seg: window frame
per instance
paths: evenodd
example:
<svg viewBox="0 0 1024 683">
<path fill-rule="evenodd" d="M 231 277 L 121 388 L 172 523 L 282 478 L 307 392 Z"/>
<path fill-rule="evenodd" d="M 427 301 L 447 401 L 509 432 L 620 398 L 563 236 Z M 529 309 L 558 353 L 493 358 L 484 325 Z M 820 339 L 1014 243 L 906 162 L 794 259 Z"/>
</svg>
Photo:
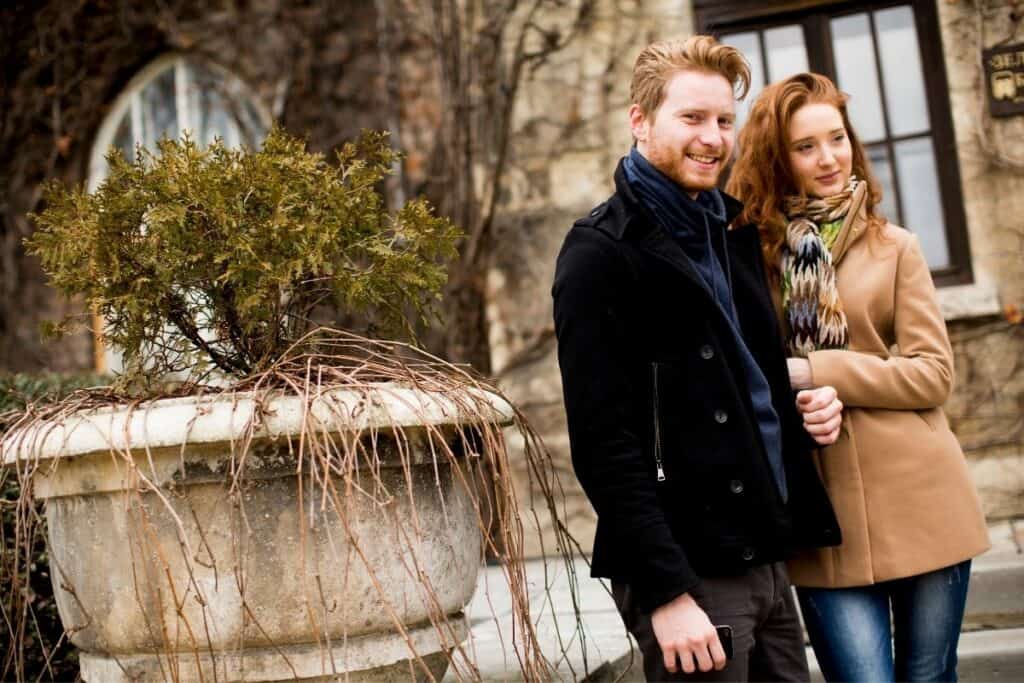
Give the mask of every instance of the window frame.
<svg viewBox="0 0 1024 683">
<path fill-rule="evenodd" d="M 111 105 L 93 139 L 87 175 L 89 191 L 94 191 L 106 176 L 106 153 L 115 141 L 118 127 L 123 117 L 133 111 L 133 102 L 138 99 L 147 86 L 168 70 L 173 69 L 176 85 L 176 95 L 188 91 L 182 75 L 184 63 L 197 58 L 178 52 L 171 52 L 156 57 L 137 72 L 122 88 Z M 237 76 L 217 64 L 203 60 L 204 67 L 217 74 L 235 90 L 231 96 L 245 96 L 265 129 L 270 130 L 273 118 L 270 112 L 249 86 Z M 193 128 L 189 104 L 185 98 L 176 96 L 175 105 L 178 136 L 184 130 Z M 138 124 L 133 121 L 133 128 Z"/>
<path fill-rule="evenodd" d="M 923 70 L 923 81 L 930 120 L 930 134 L 935 155 L 949 263 L 947 267 L 931 270 L 937 287 L 974 283 L 974 279 L 952 113 L 948 95 L 948 82 L 937 10 L 934 0 L 880 0 L 874 1 L 822 0 L 693 0 L 696 25 L 700 32 L 718 35 L 748 30 L 759 31 L 785 24 L 802 24 L 810 69 L 836 79 L 829 22 L 833 18 L 867 11 L 875 35 L 873 11 L 908 4 L 913 12 Z M 921 135 L 892 136 L 889 130 L 889 115 L 884 98 L 880 104 L 887 129 L 884 143 L 895 166 L 894 143 Z M 884 80 L 875 40 L 876 64 L 880 85 Z M 897 184 L 893 198 L 902 213 L 901 199 Z"/>
</svg>

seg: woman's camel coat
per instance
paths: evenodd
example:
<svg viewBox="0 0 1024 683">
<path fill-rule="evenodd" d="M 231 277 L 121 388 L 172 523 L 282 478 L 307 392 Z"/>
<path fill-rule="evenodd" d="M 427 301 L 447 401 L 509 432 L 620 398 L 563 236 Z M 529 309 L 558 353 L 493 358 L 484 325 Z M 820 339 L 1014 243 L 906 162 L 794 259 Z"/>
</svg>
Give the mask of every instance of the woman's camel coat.
<svg viewBox="0 0 1024 683">
<path fill-rule="evenodd" d="M 814 455 L 840 523 L 843 541 L 841 546 L 804 552 L 788 564 L 794 585 L 820 587 L 860 586 L 918 574 L 952 565 L 984 552 L 989 546 L 985 520 L 961 449 L 941 408 L 952 390 L 953 356 L 944 320 L 938 308 L 930 272 L 915 235 L 889 224 L 878 234 L 867 229 L 865 187 L 862 183 L 832 250 L 840 297 L 848 319 L 849 349 L 813 351 L 809 357 L 814 385 L 833 385 L 845 407 L 839 441 Z M 776 303 L 781 312 L 781 293 L 775 292 Z"/>
</svg>

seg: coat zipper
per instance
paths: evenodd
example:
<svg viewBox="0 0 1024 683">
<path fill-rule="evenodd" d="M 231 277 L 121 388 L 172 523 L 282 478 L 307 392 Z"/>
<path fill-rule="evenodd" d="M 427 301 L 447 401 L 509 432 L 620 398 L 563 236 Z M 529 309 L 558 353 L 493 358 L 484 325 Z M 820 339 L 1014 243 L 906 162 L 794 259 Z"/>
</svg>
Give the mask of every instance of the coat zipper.
<svg viewBox="0 0 1024 683">
<path fill-rule="evenodd" d="M 655 442 L 654 445 L 654 454 L 657 471 L 657 481 L 662 482 L 666 480 L 666 476 L 663 467 L 659 413 L 658 380 L 657 363 L 652 363 L 653 409 L 653 421 Z"/>
</svg>

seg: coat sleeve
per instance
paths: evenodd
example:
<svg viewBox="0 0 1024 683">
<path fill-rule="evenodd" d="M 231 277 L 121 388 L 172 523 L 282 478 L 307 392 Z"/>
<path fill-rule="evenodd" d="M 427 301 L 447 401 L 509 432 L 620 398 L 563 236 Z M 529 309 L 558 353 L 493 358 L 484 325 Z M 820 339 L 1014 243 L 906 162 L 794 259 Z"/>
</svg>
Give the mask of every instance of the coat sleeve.
<svg viewBox="0 0 1024 683">
<path fill-rule="evenodd" d="M 645 429 L 650 429 L 651 420 L 643 418 L 650 404 L 636 376 L 637 359 L 625 319 L 630 302 L 624 298 L 629 271 L 612 244 L 603 244 L 598 237 L 578 238 L 571 232 L 558 261 L 553 289 L 555 327 L 574 470 L 602 525 L 609 527 L 613 547 L 630 573 L 620 578 L 632 584 L 639 606 L 648 612 L 694 587 L 700 581 L 675 540 L 657 498 L 653 467 L 644 456 Z"/>
<path fill-rule="evenodd" d="M 899 355 L 880 357 L 872 354 L 845 350 L 825 350 L 812 352 L 809 356 L 813 380 L 816 385 L 831 385 L 835 387 L 842 402 L 847 406 L 905 410 L 929 409 L 943 405 L 952 391 L 953 356 L 944 319 L 938 307 L 934 285 L 916 236 L 908 235 L 900 250 L 896 274 L 894 312 L 894 328 Z"/>
</svg>

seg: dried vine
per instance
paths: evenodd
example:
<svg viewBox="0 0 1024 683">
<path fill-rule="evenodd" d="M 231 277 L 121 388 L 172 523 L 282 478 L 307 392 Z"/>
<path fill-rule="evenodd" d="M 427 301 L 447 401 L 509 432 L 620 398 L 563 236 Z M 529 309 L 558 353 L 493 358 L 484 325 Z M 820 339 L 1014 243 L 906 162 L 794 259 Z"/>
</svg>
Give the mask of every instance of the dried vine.
<svg viewBox="0 0 1024 683">
<path fill-rule="evenodd" d="M 425 48 L 424 55 L 435 63 L 440 105 L 436 138 L 424 191 L 442 214 L 450 217 L 466 234 L 446 292 L 447 318 L 453 322 L 442 345 L 449 357 L 470 363 L 487 373 L 491 363 L 484 306 L 485 275 L 495 243 L 495 224 L 506 190 L 506 174 L 513 159 L 514 109 L 525 79 L 571 45 L 592 23 L 596 0 L 426 0 L 381 0 L 378 5 L 391 3 L 395 34 L 408 45 Z"/>
<path fill-rule="evenodd" d="M 510 481 L 504 431 L 494 423 L 494 407 L 484 392 L 498 391 L 462 366 L 456 367 L 407 345 L 369 340 L 346 332 L 322 329 L 314 333 L 316 353 L 304 351 L 314 340 L 307 338 L 271 369 L 222 388 L 192 386 L 129 404 L 131 413 L 157 408 L 156 399 L 192 394 L 207 406 L 214 397 L 228 402 L 251 401 L 258 407 L 240 439 L 231 444 L 229 466 L 218 483 L 233 511 L 234 558 L 215 558 L 206 541 L 210 529 L 203 529 L 191 506 L 144 464 L 151 458 L 145 444 L 110 445 L 110 457 L 125 464 L 133 485 L 119 497 L 131 512 L 129 547 L 135 576 L 132 587 L 140 607 L 157 590 L 164 596 L 163 618 L 147 621 L 148 638 L 159 646 L 163 679 L 178 681 L 201 662 L 212 641 L 208 586 L 199 576 L 219 576 L 238 590 L 247 624 L 267 636 L 258 614 L 246 599 L 245 551 L 252 533 L 246 499 L 264 456 L 266 411 L 276 396 L 297 396 L 307 408 L 299 434 L 289 435 L 277 449 L 299 486 L 300 528 L 295 529 L 303 544 L 313 543 L 309 515 L 333 518 L 347 536 L 334 552 L 347 548 L 344 565 L 367 573 L 398 634 L 403 635 L 413 662 L 423 680 L 436 680 L 437 670 L 423 660 L 370 556 L 384 543 L 398 546 L 408 579 L 417 583 L 433 629 L 447 648 L 444 655 L 457 680 L 481 680 L 471 652 L 458 642 L 457 625 L 444 612 L 419 552 L 423 531 L 417 515 L 398 515 L 401 500 L 413 504 L 412 478 L 425 470 L 414 470 L 414 437 L 406 429 L 383 427 L 352 431 L 380 393 L 405 396 L 403 407 L 417 414 L 422 408 L 400 391 L 413 387 L 449 401 L 460 425 L 455 433 L 427 421 L 423 429 L 427 468 L 439 493 L 445 480 L 469 499 L 484 548 L 500 558 L 507 591 L 512 600 L 515 639 L 507 644 L 526 681 L 550 680 L 555 675 L 553 665 L 544 659 L 534 626 L 522 557 L 524 529 L 536 512 L 522 507 Z M 16 465 L 24 493 L 19 503 L 20 529 L 27 531 L 37 521 L 29 482 L 52 465 L 30 454 L 45 435 L 83 412 L 131 400 L 107 390 L 81 390 L 59 404 L 25 410 L 3 440 L 5 459 L 21 456 Z M 517 410 L 513 430 L 523 441 L 534 490 L 544 492 L 538 503 L 557 520 L 556 502 L 562 493 L 542 443 Z M 308 631 L 318 634 L 318 645 L 325 654 L 339 651 L 323 630 L 325 615 L 340 608 L 331 594 L 325 594 L 313 567 L 302 578 L 307 597 Z M 68 598 L 78 605 L 81 623 L 67 624 L 69 637 L 90 626 L 95 616 L 83 608 L 86 600 L 54 557 L 51 563 Z M 376 511 L 387 537 L 360 538 L 355 523 L 359 507 Z M 556 526 L 557 553 L 575 586 L 573 559 L 578 549 L 563 525 Z M 361 396 L 359 401 L 338 404 L 325 414 L 310 408 L 339 390 Z M 155 518 L 172 518 L 178 540 L 170 545 L 156 540 Z M 563 647 L 586 647 L 576 603 L 576 630 Z M 31 556 L 24 535 L 17 547 L 16 562 L 25 563 Z M 271 641 L 263 647 L 274 649 L 290 668 L 287 648 Z M 187 580 L 171 576 L 171 566 L 187 566 Z M 341 675 L 340 663 L 327 660 L 325 673 Z M 400 476 L 385 475 L 385 467 L 397 467 Z M 485 490 L 496 492 L 493 498 L 480 494 Z M 23 617 L 9 613 L 12 623 Z"/>
</svg>

